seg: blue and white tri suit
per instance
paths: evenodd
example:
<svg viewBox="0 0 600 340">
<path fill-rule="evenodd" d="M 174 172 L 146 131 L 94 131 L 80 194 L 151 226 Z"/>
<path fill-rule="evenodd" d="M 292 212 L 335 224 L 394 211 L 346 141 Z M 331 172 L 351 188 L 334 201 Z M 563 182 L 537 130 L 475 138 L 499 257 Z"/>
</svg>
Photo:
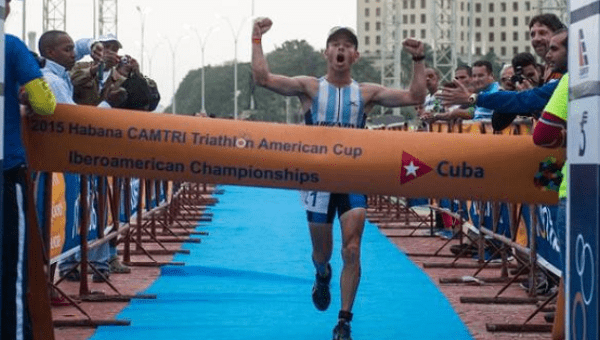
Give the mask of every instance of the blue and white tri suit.
<svg viewBox="0 0 600 340">
<path fill-rule="evenodd" d="M 313 99 L 310 111 L 305 114 L 305 124 L 310 125 L 354 128 L 363 129 L 366 124 L 366 115 L 364 111 L 364 102 L 359 84 L 354 80 L 348 85 L 340 88 L 329 83 L 323 76 L 319 81 L 318 93 Z M 301 199 L 307 213 L 308 222 L 332 224 L 336 213 L 340 216 L 347 211 L 356 208 L 367 208 L 366 196 L 361 194 L 348 194 L 311 191 L 301 191 Z"/>
</svg>

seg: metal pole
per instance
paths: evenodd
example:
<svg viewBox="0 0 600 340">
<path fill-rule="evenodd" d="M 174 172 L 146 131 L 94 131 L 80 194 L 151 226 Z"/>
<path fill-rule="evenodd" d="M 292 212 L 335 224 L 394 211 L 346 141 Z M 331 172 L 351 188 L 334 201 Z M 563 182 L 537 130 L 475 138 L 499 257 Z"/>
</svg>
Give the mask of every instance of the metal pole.
<svg viewBox="0 0 600 340">
<path fill-rule="evenodd" d="M 469 18 L 468 27 L 469 27 L 468 34 L 468 65 L 472 65 L 473 63 L 473 51 L 472 49 L 474 48 L 473 44 L 474 38 L 473 40 L 474 14 L 474 2 L 475 1 L 471 0 L 469 2 Z"/>
<path fill-rule="evenodd" d="M 237 74 L 237 35 L 234 40 L 235 47 L 234 62 L 234 119 L 237 120 L 238 118 L 238 104 L 237 99 L 238 95 Z"/>
<path fill-rule="evenodd" d="M 140 7 L 141 6 L 136 6 L 137 11 L 140 13 L 141 25 L 141 49 L 140 58 L 141 62 L 140 64 L 140 68 L 143 74 L 144 72 L 144 35 L 145 17 L 144 13 Z"/>
<path fill-rule="evenodd" d="M 201 49 L 201 59 L 202 63 L 201 74 L 201 113 L 206 113 L 205 104 L 205 61 L 204 56 L 205 48 L 205 44 L 202 44 Z"/>
<path fill-rule="evenodd" d="M 26 39 L 26 0 L 23 0 L 22 11 L 22 41 L 24 42 L 28 41 Z"/>
<path fill-rule="evenodd" d="M 173 90 L 172 88 L 173 102 L 173 108 L 172 113 L 175 114 L 176 114 L 176 99 L 175 70 L 175 50 L 172 46 L 171 51 L 172 49 L 172 82 Z"/>
</svg>

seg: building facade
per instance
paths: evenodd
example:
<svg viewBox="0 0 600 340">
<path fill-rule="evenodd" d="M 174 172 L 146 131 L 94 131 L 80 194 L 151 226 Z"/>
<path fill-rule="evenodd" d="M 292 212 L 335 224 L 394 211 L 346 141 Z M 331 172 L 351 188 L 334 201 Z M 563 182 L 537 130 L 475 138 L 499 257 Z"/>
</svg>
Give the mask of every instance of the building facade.
<svg viewBox="0 0 600 340">
<path fill-rule="evenodd" d="M 400 39 L 412 37 L 423 41 L 434 47 L 434 29 L 436 21 L 448 21 L 448 13 L 452 13 L 452 8 L 456 4 L 456 30 L 455 45 L 457 57 L 466 62 L 469 50 L 475 59 L 492 51 L 502 62 L 509 62 L 515 54 L 522 52 L 529 52 L 534 53 L 531 47 L 528 24 L 531 18 L 539 13 L 538 1 L 502 0 L 394 0 L 394 24 L 399 25 Z M 357 32 L 359 40 L 359 52 L 366 57 L 379 57 L 385 43 L 383 33 L 385 23 L 384 20 L 385 0 L 357 0 Z M 469 35 L 471 15 L 473 22 L 471 39 Z M 450 37 L 451 31 L 440 32 Z"/>
</svg>

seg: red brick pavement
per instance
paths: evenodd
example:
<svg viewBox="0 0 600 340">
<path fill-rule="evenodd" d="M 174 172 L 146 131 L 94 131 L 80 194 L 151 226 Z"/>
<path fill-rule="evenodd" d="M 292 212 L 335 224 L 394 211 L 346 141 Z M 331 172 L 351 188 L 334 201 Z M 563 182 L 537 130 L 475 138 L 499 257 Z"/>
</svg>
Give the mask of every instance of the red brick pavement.
<svg viewBox="0 0 600 340">
<path fill-rule="evenodd" d="M 424 264 L 431 263 L 451 263 L 455 258 L 436 256 L 425 257 L 419 256 L 409 256 L 412 261 L 423 269 L 448 299 L 475 339 L 480 340 L 544 339 L 551 339 L 551 333 L 510 333 L 488 332 L 485 324 L 522 324 L 537 308 L 536 304 L 521 305 L 483 304 L 461 303 L 460 297 L 486 297 L 491 298 L 496 296 L 505 283 L 486 283 L 482 285 L 467 284 L 463 283 L 457 284 L 440 284 L 440 278 L 454 278 L 473 275 L 477 269 L 447 268 L 424 268 Z M 446 240 L 436 237 L 388 237 L 404 253 L 432 254 L 442 247 Z M 517 284 L 513 284 L 499 296 L 504 297 L 512 297 L 527 298 L 527 293 Z M 497 269 L 485 269 L 476 276 L 479 278 L 499 278 L 502 270 Z M 385 228 L 379 228 L 386 235 L 406 235 L 410 231 L 402 231 Z M 543 317 L 544 313 L 538 313 L 528 324 L 548 324 Z M 477 263 L 472 258 L 460 258 L 458 263 Z M 446 245 L 439 254 L 451 254 L 449 249 L 450 245 Z M 459 243 L 453 240 L 451 244 Z"/>
</svg>

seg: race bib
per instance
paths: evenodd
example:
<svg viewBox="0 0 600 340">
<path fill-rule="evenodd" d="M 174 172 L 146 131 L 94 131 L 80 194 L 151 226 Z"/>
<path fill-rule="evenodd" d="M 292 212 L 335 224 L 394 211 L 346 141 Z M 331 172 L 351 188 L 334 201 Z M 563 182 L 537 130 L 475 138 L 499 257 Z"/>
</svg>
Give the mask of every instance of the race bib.
<svg viewBox="0 0 600 340">
<path fill-rule="evenodd" d="M 326 214 L 327 213 L 330 197 L 330 192 L 312 191 L 305 191 L 300 191 L 301 196 L 301 200 L 305 210 L 316 213 Z"/>
</svg>

